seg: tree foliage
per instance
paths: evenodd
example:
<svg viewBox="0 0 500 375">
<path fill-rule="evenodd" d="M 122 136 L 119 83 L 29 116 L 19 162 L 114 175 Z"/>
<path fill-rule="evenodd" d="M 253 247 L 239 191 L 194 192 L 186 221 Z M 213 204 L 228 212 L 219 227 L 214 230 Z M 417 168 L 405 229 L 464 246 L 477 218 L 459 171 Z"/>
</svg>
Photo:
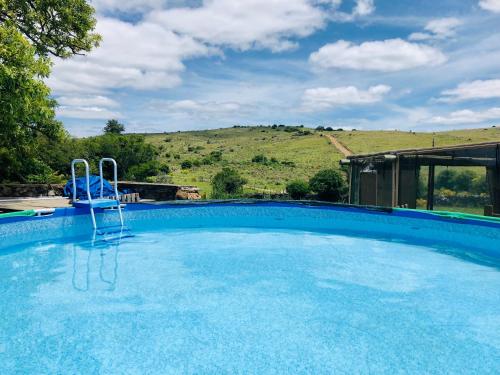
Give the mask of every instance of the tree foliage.
<svg viewBox="0 0 500 375">
<path fill-rule="evenodd" d="M 50 96 L 50 88 L 43 82 L 50 75 L 51 61 L 47 58 L 49 54 L 65 58 L 73 54 L 78 54 L 89 51 L 98 44 L 100 37 L 92 32 L 96 22 L 93 8 L 83 0 L 0 0 L 0 181 L 37 182 L 50 182 L 54 176 L 54 172 L 44 158 L 47 150 L 43 146 L 52 145 L 66 136 L 61 123 L 55 120 L 56 101 Z"/>
<path fill-rule="evenodd" d="M 77 54 L 88 52 L 100 42 L 100 35 L 93 33 L 96 23 L 94 15 L 94 9 L 84 0 L 0 0 L 0 24 L 13 27 L 25 36 L 34 47 L 38 55 L 43 56 L 50 54 L 64 58 Z"/>
<path fill-rule="evenodd" d="M 326 169 L 320 171 L 310 179 L 309 183 L 311 190 L 317 193 L 319 198 L 322 200 L 337 202 L 341 200 L 346 191 L 346 183 L 342 175 L 338 170 L 330 169 Z"/>
<path fill-rule="evenodd" d="M 108 120 L 104 129 L 104 133 L 109 134 L 122 134 L 125 130 L 125 129 L 124 125 L 119 122 L 119 121 L 115 119 L 110 119 L 112 120 Z"/>
<path fill-rule="evenodd" d="M 296 200 L 300 200 L 305 198 L 310 191 L 310 189 L 309 185 L 306 181 L 300 180 L 296 180 L 291 182 L 286 186 L 286 190 L 292 199 Z"/>
<path fill-rule="evenodd" d="M 223 168 L 221 172 L 217 173 L 212 179 L 212 198 L 219 199 L 229 198 L 241 195 L 243 191 L 243 186 L 246 184 L 247 180 L 241 177 L 237 171 L 233 169 L 227 168 Z"/>
<path fill-rule="evenodd" d="M 44 57 L 38 57 L 34 48 L 13 26 L 0 25 L 0 178 L 4 180 L 26 180 L 26 176 L 37 172 L 39 163 L 34 162 L 40 152 L 35 142 L 37 137 L 41 135 L 54 139 L 60 138 L 63 134 L 62 124 L 55 120 L 55 111 L 56 103 L 50 96 L 50 90 L 44 82 L 44 78 L 48 77 L 50 70 L 50 62 Z"/>
</svg>

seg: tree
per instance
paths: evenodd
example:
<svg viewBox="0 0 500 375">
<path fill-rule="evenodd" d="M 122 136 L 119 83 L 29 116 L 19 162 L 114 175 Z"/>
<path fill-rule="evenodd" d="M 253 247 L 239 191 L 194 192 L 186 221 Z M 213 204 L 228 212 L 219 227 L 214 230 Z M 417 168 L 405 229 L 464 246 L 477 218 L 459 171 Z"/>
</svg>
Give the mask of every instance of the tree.
<svg viewBox="0 0 500 375">
<path fill-rule="evenodd" d="M 42 56 L 52 55 L 65 58 L 75 54 L 81 54 L 88 51 L 97 46 L 101 38 L 98 34 L 92 32 L 97 22 L 94 16 L 94 9 L 84 0 L 0 0 L 0 25 L 12 27 L 22 34 L 35 48 L 37 55 Z"/>
<path fill-rule="evenodd" d="M 212 197 L 216 199 L 220 199 L 237 196 L 241 194 L 243 190 L 243 186 L 248 182 L 240 176 L 238 172 L 232 169 L 228 168 L 223 168 L 221 172 L 217 173 L 212 179 Z"/>
<path fill-rule="evenodd" d="M 314 176 L 310 179 L 309 183 L 311 190 L 317 193 L 319 198 L 322 200 L 337 202 L 340 201 L 346 190 L 346 184 L 343 177 L 339 171 L 332 169 L 326 169 L 320 171 Z"/>
<path fill-rule="evenodd" d="M 441 189 L 441 188 L 453 190 L 455 186 L 455 181 L 457 174 L 455 170 L 447 169 L 445 169 L 438 174 L 436 180 L 436 188 Z"/>
<path fill-rule="evenodd" d="M 0 179 L 7 180 L 24 181 L 29 174 L 37 173 L 36 163 L 32 161 L 37 158 L 37 151 L 35 141 L 40 134 L 52 139 L 56 139 L 64 134 L 61 123 L 55 120 L 55 112 L 56 102 L 50 96 L 50 90 L 43 80 L 48 77 L 50 70 L 50 61 L 44 57 L 37 57 L 35 49 L 13 26 L 0 25 Z"/>
<path fill-rule="evenodd" d="M 286 190 L 290 197 L 295 200 L 299 200 L 305 198 L 309 192 L 310 190 L 309 184 L 305 181 L 301 180 L 295 180 L 290 183 L 286 186 Z"/>
<path fill-rule="evenodd" d="M 96 22 L 93 16 L 93 8 L 83 0 L 0 0 L 0 180 L 25 181 L 33 180 L 42 181 L 35 176 L 49 177 L 52 171 L 42 159 L 43 150 L 39 148 L 38 140 L 45 137 L 50 143 L 61 139 L 65 133 L 61 123 L 55 120 L 56 101 L 50 96 L 50 89 L 43 81 L 49 76 L 51 64 L 47 56 L 50 54 L 65 58 L 73 54 L 82 54 L 98 44 L 100 37 L 92 32 Z"/>
<path fill-rule="evenodd" d="M 108 120 L 104 129 L 104 133 L 107 134 L 119 134 L 124 133 L 125 129 L 124 125 L 120 123 L 115 119 L 110 119 L 112 120 Z"/>
</svg>

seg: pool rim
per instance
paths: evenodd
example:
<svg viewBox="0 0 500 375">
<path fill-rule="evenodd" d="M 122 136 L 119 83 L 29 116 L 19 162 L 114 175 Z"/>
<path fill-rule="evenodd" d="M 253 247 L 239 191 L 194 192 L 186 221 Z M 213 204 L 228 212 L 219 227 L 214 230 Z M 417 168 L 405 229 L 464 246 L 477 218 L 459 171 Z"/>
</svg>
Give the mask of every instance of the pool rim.
<svg viewBox="0 0 500 375">
<path fill-rule="evenodd" d="M 491 218 L 472 215 L 443 215 L 438 212 L 426 211 L 412 209 L 371 206 L 365 206 L 319 201 L 299 201 L 285 200 L 281 201 L 271 200 L 245 199 L 231 199 L 227 200 L 178 201 L 171 201 L 144 203 L 126 203 L 125 211 L 132 211 L 157 210 L 169 208 L 177 208 L 175 209 L 202 207 L 237 207 L 246 206 L 261 207 L 300 208 L 318 210 L 316 209 L 344 212 L 357 212 L 365 214 L 384 216 L 390 215 L 394 217 L 418 219 L 465 225 L 473 225 L 500 229 L 500 221 L 496 218 Z M 55 208 L 52 213 L 39 216 L 17 216 L 0 219 L 0 225 L 21 222 L 44 220 L 71 216 L 90 215 L 90 213 L 87 209 L 71 207 Z M 102 212 L 102 210 L 96 210 L 96 212 Z"/>
</svg>

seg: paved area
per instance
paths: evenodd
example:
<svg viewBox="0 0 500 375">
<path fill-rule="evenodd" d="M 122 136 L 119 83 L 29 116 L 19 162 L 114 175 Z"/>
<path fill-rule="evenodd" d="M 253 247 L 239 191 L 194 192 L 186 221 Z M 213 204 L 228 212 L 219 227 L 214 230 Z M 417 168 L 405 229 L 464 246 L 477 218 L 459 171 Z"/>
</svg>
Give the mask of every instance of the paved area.
<svg viewBox="0 0 500 375">
<path fill-rule="evenodd" d="M 40 209 L 68 207 L 70 206 L 69 199 L 62 197 L 47 197 L 43 198 L 0 198 L 0 212 L 23 211 L 23 210 Z"/>
</svg>

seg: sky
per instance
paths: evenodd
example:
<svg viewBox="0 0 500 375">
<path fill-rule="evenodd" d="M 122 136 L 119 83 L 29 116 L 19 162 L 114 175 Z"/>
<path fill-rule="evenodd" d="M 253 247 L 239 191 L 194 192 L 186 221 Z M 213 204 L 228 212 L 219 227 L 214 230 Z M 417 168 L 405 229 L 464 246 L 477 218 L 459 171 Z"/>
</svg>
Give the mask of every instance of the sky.
<svg viewBox="0 0 500 375">
<path fill-rule="evenodd" d="M 99 134 L 108 119 L 115 118 L 124 123 L 128 132 L 164 132 L 227 127 L 238 125 L 278 124 L 314 126 L 320 125 L 349 129 L 392 129 L 422 131 L 434 131 L 500 125 L 500 0 L 152 0 L 92 0 L 97 19 L 97 31 L 103 38 L 100 46 L 85 56 L 77 56 L 64 60 L 56 59 L 48 83 L 59 104 L 57 115 L 72 135 L 80 136 Z"/>
</svg>

